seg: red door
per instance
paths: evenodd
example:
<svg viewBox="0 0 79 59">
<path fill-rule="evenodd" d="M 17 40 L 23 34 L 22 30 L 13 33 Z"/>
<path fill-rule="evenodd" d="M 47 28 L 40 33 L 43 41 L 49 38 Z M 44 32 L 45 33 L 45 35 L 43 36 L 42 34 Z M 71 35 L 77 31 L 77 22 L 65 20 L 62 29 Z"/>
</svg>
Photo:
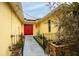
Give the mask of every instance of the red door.
<svg viewBox="0 0 79 59">
<path fill-rule="evenodd" d="M 25 24 L 24 27 L 24 35 L 33 35 L 33 24 Z"/>
</svg>

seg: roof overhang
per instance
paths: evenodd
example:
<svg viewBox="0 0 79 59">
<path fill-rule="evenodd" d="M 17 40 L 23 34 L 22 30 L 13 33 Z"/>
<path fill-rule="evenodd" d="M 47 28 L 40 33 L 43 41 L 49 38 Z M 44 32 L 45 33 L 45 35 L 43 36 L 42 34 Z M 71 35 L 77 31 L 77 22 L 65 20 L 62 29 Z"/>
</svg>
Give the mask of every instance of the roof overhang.
<svg viewBox="0 0 79 59">
<path fill-rule="evenodd" d="M 58 7 L 48 13 L 46 16 L 36 22 L 39 23 L 45 21 L 46 19 L 51 17 L 52 15 L 52 17 L 55 16 L 56 13 L 60 13 L 60 11 L 62 7 L 62 5 L 59 5 Z"/>
<path fill-rule="evenodd" d="M 8 2 L 8 4 L 9 4 L 11 8 L 15 13 L 19 19 L 23 24 L 25 23 L 24 18 L 22 7 L 21 3 L 19 2 Z"/>
</svg>

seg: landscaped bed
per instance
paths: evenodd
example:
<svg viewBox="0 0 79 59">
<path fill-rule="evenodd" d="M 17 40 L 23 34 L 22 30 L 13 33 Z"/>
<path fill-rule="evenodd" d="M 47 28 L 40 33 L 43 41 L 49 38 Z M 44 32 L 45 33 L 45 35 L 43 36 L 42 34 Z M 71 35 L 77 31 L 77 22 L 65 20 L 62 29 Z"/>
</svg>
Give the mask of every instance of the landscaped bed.
<svg viewBox="0 0 79 59">
<path fill-rule="evenodd" d="M 57 41 L 53 40 L 49 40 L 46 38 L 39 38 L 38 36 L 34 36 L 35 40 L 44 48 L 44 50 L 48 55 L 53 56 L 75 56 L 79 55 L 79 50 L 78 52 L 79 48 L 78 45 L 79 47 L 78 43 L 75 42 L 77 41 L 71 42 L 73 41 L 69 41 L 65 40 L 67 41 L 63 40 L 55 40 Z"/>
<path fill-rule="evenodd" d="M 34 36 L 34 39 L 38 42 L 41 47 L 43 47 L 43 39 L 41 39 L 37 36 Z"/>
<path fill-rule="evenodd" d="M 20 37 L 19 41 L 15 44 L 13 44 L 10 46 L 9 47 L 10 55 L 13 56 L 23 56 L 23 52 L 24 44 L 24 35 L 20 35 L 19 37 Z"/>
<path fill-rule="evenodd" d="M 75 56 L 79 55 L 78 50 L 79 49 L 78 45 L 72 43 L 70 44 L 61 45 L 57 45 L 51 42 L 49 42 L 45 51 L 51 56 Z"/>
<path fill-rule="evenodd" d="M 53 20 L 54 25 L 58 25 L 55 27 L 58 27 L 58 29 L 56 33 L 56 37 L 57 36 L 55 40 L 57 41 L 53 41 L 54 37 L 53 39 L 53 36 L 51 39 L 52 41 L 48 42 L 46 50 L 49 55 L 54 55 L 61 56 L 59 55 L 63 56 L 67 56 L 66 55 L 72 56 L 75 55 L 75 56 L 79 55 L 79 50 L 78 52 L 79 48 L 79 3 L 75 2 L 70 5 L 67 4 L 63 5 L 62 9 L 63 7 L 63 14 L 62 18 L 60 17 L 57 18 L 59 19 L 54 22 Z"/>
</svg>

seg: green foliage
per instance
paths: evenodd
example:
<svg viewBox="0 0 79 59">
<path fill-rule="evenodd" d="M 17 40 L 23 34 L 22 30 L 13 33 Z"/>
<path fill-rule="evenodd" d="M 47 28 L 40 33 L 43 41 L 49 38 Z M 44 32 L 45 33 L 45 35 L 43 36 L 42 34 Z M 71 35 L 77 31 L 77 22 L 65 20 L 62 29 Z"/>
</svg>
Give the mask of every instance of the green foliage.
<svg viewBox="0 0 79 59">
<path fill-rule="evenodd" d="M 78 13 L 79 9 L 79 3 L 77 2 L 73 2 L 73 3 L 66 5 L 68 4 L 63 4 L 63 11 L 64 9 L 63 13 L 64 11 L 62 18 L 58 20 L 59 22 L 58 28 L 59 27 L 57 34 L 58 38 L 56 42 L 56 44 L 62 44 L 75 43 L 75 44 L 79 42 L 79 32 L 78 34 L 79 30 L 79 17 Z M 77 13 L 77 14 L 76 15 L 76 13 Z M 74 18 L 74 16 L 75 16 L 75 17 Z"/>
<path fill-rule="evenodd" d="M 77 11 L 79 10 L 79 3 L 77 2 L 73 2 L 71 5 L 72 8 Z"/>
<path fill-rule="evenodd" d="M 23 41 L 20 41 L 16 43 L 17 46 L 22 47 L 23 47 L 24 43 Z"/>
</svg>

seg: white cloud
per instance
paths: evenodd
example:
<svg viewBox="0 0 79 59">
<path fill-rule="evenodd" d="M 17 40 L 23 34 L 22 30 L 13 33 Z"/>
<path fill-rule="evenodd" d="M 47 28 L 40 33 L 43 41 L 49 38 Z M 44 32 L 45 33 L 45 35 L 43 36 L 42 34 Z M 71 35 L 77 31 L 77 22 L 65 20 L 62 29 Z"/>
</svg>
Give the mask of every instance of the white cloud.
<svg viewBox="0 0 79 59">
<path fill-rule="evenodd" d="M 32 3 L 33 4 L 29 3 L 32 5 L 28 6 L 28 4 L 24 4 L 23 6 L 24 10 L 30 11 L 33 10 L 43 7 L 47 4 L 45 3 L 34 4 Z"/>
</svg>

